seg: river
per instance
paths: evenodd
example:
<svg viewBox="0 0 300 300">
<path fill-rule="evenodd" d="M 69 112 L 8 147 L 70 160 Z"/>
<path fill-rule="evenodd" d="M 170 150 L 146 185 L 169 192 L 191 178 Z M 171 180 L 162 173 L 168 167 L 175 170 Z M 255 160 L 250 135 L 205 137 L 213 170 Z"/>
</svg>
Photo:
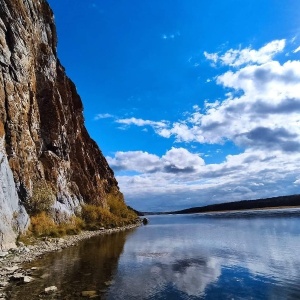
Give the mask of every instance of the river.
<svg viewBox="0 0 300 300">
<path fill-rule="evenodd" d="M 80 242 L 79 245 L 55 253 L 47 254 L 41 259 L 26 265 L 27 269 L 38 268 L 32 271 L 35 280 L 25 285 L 11 286 L 11 299 L 25 300 L 30 299 L 87 299 L 82 296 L 82 291 L 94 291 L 95 299 L 225 299 L 300 299 L 300 209 L 265 211 L 184 215 L 162 215 L 149 217 L 149 224 L 132 230 L 94 238 Z M 58 293 L 50 296 L 40 295 L 44 288 L 53 285 L 58 288 Z"/>
</svg>

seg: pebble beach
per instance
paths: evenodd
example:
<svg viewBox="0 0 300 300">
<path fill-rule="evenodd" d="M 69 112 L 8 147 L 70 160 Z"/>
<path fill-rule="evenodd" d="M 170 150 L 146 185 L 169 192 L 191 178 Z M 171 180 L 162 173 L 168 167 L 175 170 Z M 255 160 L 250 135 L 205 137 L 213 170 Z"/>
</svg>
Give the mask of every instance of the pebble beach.
<svg viewBox="0 0 300 300">
<path fill-rule="evenodd" d="M 8 299 L 5 290 L 11 282 L 16 281 L 25 284 L 35 279 L 31 275 L 31 270 L 23 269 L 22 264 L 41 258 L 44 254 L 61 250 L 65 248 L 75 246 L 82 240 L 88 239 L 100 235 L 110 234 L 117 232 L 131 229 L 140 226 L 141 223 L 131 225 L 109 229 L 102 229 L 95 231 L 83 231 L 77 235 L 70 235 L 59 238 L 51 238 L 47 237 L 40 239 L 36 239 L 32 245 L 26 245 L 21 242 L 18 243 L 18 247 L 7 251 L 0 252 L 0 300 L 4 300 Z M 46 287 L 44 292 L 47 293 L 55 292 L 56 286 Z"/>
</svg>

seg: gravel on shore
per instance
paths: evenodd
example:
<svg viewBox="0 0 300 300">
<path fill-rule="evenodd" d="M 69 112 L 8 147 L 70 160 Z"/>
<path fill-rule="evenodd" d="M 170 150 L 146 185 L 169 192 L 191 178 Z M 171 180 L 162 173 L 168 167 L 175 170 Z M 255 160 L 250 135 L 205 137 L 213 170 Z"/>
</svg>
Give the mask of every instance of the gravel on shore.
<svg viewBox="0 0 300 300">
<path fill-rule="evenodd" d="M 17 248 L 8 250 L 7 252 L 0 252 L 0 300 L 4 300 L 7 299 L 4 289 L 8 286 L 11 280 L 20 280 L 26 283 L 30 281 L 30 278 L 22 268 L 22 264 L 26 262 L 30 262 L 38 258 L 47 253 L 61 250 L 68 247 L 77 245 L 79 241 L 91 238 L 100 235 L 109 234 L 134 228 L 139 226 L 143 223 L 139 222 L 135 224 L 111 229 L 102 229 L 95 231 L 83 231 L 77 235 L 70 235 L 59 238 L 52 238 L 48 237 L 40 239 L 36 239 L 34 244 L 27 246 L 20 242 Z"/>
</svg>

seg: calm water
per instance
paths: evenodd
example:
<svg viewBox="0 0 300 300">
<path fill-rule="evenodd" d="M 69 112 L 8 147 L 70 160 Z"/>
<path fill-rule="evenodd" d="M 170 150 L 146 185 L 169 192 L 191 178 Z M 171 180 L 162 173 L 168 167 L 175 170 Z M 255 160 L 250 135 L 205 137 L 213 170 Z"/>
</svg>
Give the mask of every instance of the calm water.
<svg viewBox="0 0 300 300">
<path fill-rule="evenodd" d="M 149 225 L 126 232 L 103 237 L 98 237 L 82 242 L 77 246 L 49 255 L 27 267 L 37 266 L 41 269 L 34 271 L 38 278 L 33 282 L 26 285 L 13 287 L 12 299 L 40 299 L 38 295 L 48 286 L 53 285 L 58 287 L 60 293 L 47 299 L 81 299 L 80 293 L 85 290 L 96 290 L 98 296 L 94 299 L 266 299 L 300 299 L 300 210 L 294 209 L 284 214 L 274 211 L 270 212 L 244 213 L 169 216 L 151 216 Z"/>
</svg>

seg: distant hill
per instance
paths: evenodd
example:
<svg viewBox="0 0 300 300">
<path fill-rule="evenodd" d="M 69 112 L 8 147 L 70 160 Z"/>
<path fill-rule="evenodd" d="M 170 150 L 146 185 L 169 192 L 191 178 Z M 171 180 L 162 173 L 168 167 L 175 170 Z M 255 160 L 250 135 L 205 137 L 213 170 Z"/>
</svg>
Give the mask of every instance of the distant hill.
<svg viewBox="0 0 300 300">
<path fill-rule="evenodd" d="M 246 210 L 256 209 L 271 208 L 278 208 L 300 206 L 300 195 L 292 195 L 288 196 L 282 196 L 262 199 L 252 200 L 246 200 L 216 204 L 199 207 L 194 207 L 182 210 L 165 212 L 154 213 L 154 212 L 148 213 L 150 212 L 139 213 L 144 215 L 159 214 L 185 214 L 200 213 L 225 211 Z"/>
</svg>

